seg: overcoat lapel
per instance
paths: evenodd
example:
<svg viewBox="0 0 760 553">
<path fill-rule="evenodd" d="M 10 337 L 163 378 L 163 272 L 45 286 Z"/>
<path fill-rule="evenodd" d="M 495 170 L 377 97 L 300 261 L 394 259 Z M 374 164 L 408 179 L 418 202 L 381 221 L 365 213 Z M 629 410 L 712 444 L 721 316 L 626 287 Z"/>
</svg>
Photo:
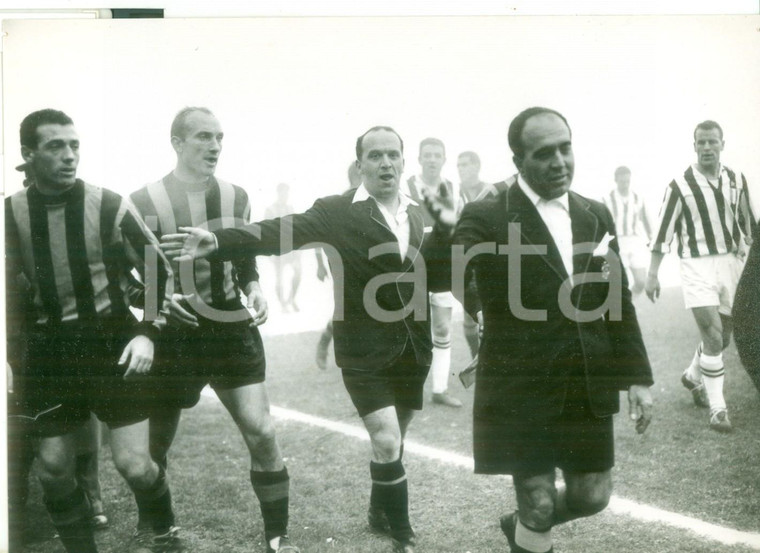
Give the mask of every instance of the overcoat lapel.
<svg viewBox="0 0 760 553">
<path fill-rule="evenodd" d="M 571 192 L 569 194 L 569 205 L 573 238 L 573 245 L 586 244 L 582 251 L 574 250 L 574 272 L 577 274 L 582 274 L 587 272 L 591 261 L 594 248 L 600 243 L 601 237 L 597 236 L 598 232 L 599 222 L 596 216 L 590 209 L 590 204 L 586 200 Z M 588 245 L 593 243 L 593 248 Z"/>
<path fill-rule="evenodd" d="M 403 262 L 403 270 L 407 270 L 414 262 L 421 248 L 424 237 L 424 221 L 420 209 L 410 205 L 407 209 L 409 224 L 410 222 L 410 233 L 409 246 L 406 257 Z"/>
</svg>

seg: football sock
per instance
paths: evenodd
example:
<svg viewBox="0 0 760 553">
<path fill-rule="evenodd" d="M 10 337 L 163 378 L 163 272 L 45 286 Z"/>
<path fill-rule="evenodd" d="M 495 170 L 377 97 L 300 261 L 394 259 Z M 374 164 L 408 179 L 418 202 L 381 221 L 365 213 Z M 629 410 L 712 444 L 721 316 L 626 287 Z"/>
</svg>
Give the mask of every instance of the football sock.
<svg viewBox="0 0 760 553">
<path fill-rule="evenodd" d="M 687 369 L 687 374 L 690 380 L 697 382 L 701 381 L 702 374 L 700 370 L 700 359 L 702 352 L 702 346 L 701 342 L 700 342 Z"/>
<path fill-rule="evenodd" d="M 372 489 L 370 499 L 371 504 L 384 510 L 388 519 L 392 538 L 403 542 L 414 536 L 408 516 L 408 485 L 403 463 L 399 459 L 389 463 L 382 463 L 370 462 L 370 471 L 372 482 Z"/>
<path fill-rule="evenodd" d="M 138 527 L 141 525 L 150 526 L 156 534 L 165 534 L 175 523 L 170 490 L 166 478 L 166 474 L 163 468 L 159 466 L 159 474 L 155 482 L 149 487 L 145 489 L 140 489 L 132 488 L 136 501 L 138 509 Z"/>
<path fill-rule="evenodd" d="M 272 472 L 262 471 L 250 471 L 250 477 L 254 492 L 258 498 L 264 524 L 265 539 L 270 543 L 276 538 L 287 535 L 287 531 L 289 512 L 289 476 L 286 467 L 279 471 Z"/>
<path fill-rule="evenodd" d="M 52 500 L 45 498 L 45 504 L 52 521 L 67 552 L 72 553 L 97 553 L 97 549 L 89 522 L 91 508 L 84 492 L 78 485 L 72 492 L 58 499 Z"/>
<path fill-rule="evenodd" d="M 441 393 L 446 392 L 448 385 L 449 374 L 451 359 L 451 352 L 450 341 L 442 342 L 435 340 L 435 344 L 433 348 L 431 368 L 430 371 L 432 375 L 432 393 Z"/>
<path fill-rule="evenodd" d="M 727 408 L 723 394 L 723 388 L 725 372 L 721 352 L 717 355 L 713 356 L 702 353 L 699 362 L 707 395 L 709 400 L 711 413 Z"/>
<path fill-rule="evenodd" d="M 528 527 L 521 522 L 519 516 L 515 530 L 515 543 L 526 552 L 535 553 L 546 553 L 552 551 L 552 544 L 551 529 L 544 531 L 537 531 Z"/>
</svg>

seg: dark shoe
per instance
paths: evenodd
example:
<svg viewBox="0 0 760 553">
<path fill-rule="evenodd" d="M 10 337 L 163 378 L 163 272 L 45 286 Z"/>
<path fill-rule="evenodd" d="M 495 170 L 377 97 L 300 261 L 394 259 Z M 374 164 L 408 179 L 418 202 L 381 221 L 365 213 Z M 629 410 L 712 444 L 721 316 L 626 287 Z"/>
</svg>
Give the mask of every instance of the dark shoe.
<svg viewBox="0 0 760 553">
<path fill-rule="evenodd" d="M 413 537 L 411 537 L 401 541 L 392 538 L 392 553 L 415 553 L 415 541 Z"/>
<path fill-rule="evenodd" d="M 183 553 L 187 550 L 179 535 L 179 528 L 172 526 L 165 534 L 153 534 L 152 553 Z"/>
<path fill-rule="evenodd" d="M 272 548 L 267 543 L 267 553 L 300 553 L 300 549 L 290 543 L 288 536 L 281 536 L 278 548 L 276 550 Z"/>
<path fill-rule="evenodd" d="M 390 526 L 385 512 L 380 508 L 370 505 L 367 516 L 369 526 L 372 531 L 379 534 L 388 535 L 390 532 Z"/>
<path fill-rule="evenodd" d="M 696 382 L 690 379 L 686 371 L 681 376 L 681 382 L 685 388 L 691 392 L 693 399 L 695 405 L 702 408 L 709 408 L 709 402 L 703 381 Z"/>
<path fill-rule="evenodd" d="M 727 409 L 721 409 L 712 414 L 710 418 L 709 425 L 710 429 L 723 433 L 730 433 L 733 429 L 727 413 Z"/>
<path fill-rule="evenodd" d="M 152 529 L 143 526 L 139 527 L 131 539 L 130 544 L 129 553 L 153 553 L 153 539 L 154 535 Z"/>
<path fill-rule="evenodd" d="M 440 393 L 432 393 L 432 402 L 441 405 L 454 408 L 462 408 L 462 402 L 455 398 L 449 395 L 447 391 Z"/>
</svg>

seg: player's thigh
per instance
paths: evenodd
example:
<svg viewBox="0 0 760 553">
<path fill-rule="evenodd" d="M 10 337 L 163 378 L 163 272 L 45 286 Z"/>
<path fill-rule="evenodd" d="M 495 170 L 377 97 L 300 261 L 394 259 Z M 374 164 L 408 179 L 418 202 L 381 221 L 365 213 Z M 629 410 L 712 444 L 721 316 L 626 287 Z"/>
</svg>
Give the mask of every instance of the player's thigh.
<svg viewBox="0 0 760 553">
<path fill-rule="evenodd" d="M 119 470 L 126 468 L 139 474 L 149 470 L 150 459 L 149 442 L 149 421 L 146 419 L 136 423 L 110 428 L 110 442 L 113 460 Z"/>
<path fill-rule="evenodd" d="M 270 405 L 266 386 L 263 382 L 226 389 L 216 388 L 217 395 L 234 420 L 242 429 L 256 432 L 269 423 L 270 415 Z"/>
</svg>

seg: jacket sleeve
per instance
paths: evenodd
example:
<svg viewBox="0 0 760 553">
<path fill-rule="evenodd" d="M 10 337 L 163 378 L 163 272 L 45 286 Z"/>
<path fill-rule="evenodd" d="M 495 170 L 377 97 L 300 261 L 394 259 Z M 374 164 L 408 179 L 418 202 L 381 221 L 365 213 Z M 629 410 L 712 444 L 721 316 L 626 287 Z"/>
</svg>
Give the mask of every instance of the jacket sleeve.
<svg viewBox="0 0 760 553">
<path fill-rule="evenodd" d="M 325 198 L 316 201 L 314 205 L 304 213 L 266 220 L 234 228 L 215 231 L 218 248 L 214 255 L 215 259 L 226 260 L 257 255 L 281 255 L 302 247 L 316 248 L 325 243 L 329 244 L 331 239 L 330 217 L 331 209 L 331 199 Z"/>
<path fill-rule="evenodd" d="M 476 277 L 477 263 L 474 257 L 465 263 L 465 259 L 472 254 L 472 248 L 489 240 L 487 223 L 482 213 L 483 209 L 479 202 L 466 204 L 452 236 L 452 290 L 457 298 L 463 305 L 468 314 L 477 320 L 477 313 L 482 310 L 482 303 L 477 290 Z"/>
</svg>

